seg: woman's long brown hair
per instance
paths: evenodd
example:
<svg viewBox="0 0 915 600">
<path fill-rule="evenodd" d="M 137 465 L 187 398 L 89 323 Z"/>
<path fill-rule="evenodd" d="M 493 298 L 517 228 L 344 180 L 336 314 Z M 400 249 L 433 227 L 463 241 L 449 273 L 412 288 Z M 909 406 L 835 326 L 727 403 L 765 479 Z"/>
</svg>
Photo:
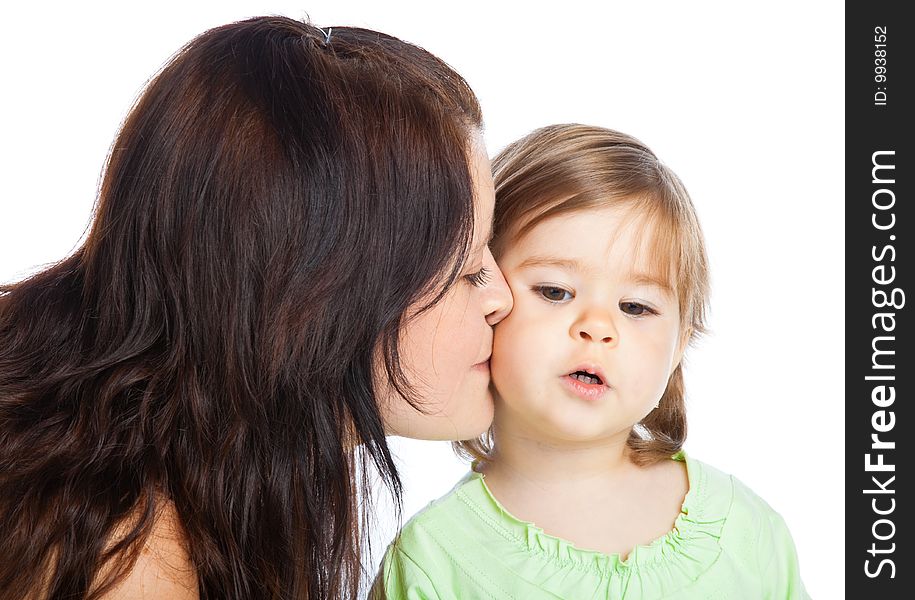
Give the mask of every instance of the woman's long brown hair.
<svg viewBox="0 0 915 600">
<path fill-rule="evenodd" d="M 111 149 L 90 235 L 74 254 L 26 280 L 0 287 L 0 598 L 98 598 L 118 584 L 146 541 L 164 499 L 177 509 L 202 598 L 355 598 L 366 535 L 356 491 L 368 491 L 366 467 L 373 464 L 400 503 L 400 481 L 386 443 L 376 392 L 390 382 L 415 403 L 399 364 L 398 337 L 407 308 L 431 292 L 438 299 L 458 278 L 473 235 L 473 191 L 467 156 L 470 131 L 482 124 L 477 100 L 462 78 L 433 55 L 392 37 L 359 28 L 324 28 L 271 16 L 218 27 L 192 40 L 154 78 L 126 120 Z M 386 381 L 375 381 L 377 357 L 382 356 Z"/>
</svg>

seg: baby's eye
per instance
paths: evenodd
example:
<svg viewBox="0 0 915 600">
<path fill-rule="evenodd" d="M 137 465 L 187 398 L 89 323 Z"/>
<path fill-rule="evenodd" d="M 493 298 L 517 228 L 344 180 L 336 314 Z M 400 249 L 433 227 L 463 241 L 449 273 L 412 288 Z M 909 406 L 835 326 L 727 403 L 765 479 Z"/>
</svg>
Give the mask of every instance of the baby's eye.
<svg viewBox="0 0 915 600">
<path fill-rule="evenodd" d="M 657 312 L 645 305 L 637 302 L 633 302 L 621 302 L 619 306 L 624 313 L 636 316 L 641 316 L 649 314 L 657 314 Z"/>
<path fill-rule="evenodd" d="M 553 286 L 535 286 L 534 290 L 540 294 L 545 299 L 553 303 L 561 302 L 572 299 L 572 294 L 568 291 L 562 288 Z"/>
</svg>

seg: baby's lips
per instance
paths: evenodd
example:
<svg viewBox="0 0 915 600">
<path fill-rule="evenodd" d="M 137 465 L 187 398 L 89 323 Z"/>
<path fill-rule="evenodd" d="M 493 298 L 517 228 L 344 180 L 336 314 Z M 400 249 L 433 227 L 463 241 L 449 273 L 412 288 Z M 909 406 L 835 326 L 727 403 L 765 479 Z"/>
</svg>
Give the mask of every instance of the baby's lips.
<svg viewBox="0 0 915 600">
<path fill-rule="evenodd" d="M 594 375 L 598 377 L 603 385 L 607 385 L 609 387 L 607 376 L 600 366 L 595 363 L 585 362 L 580 364 L 568 372 L 563 376 L 570 376 L 579 371 Z"/>
</svg>

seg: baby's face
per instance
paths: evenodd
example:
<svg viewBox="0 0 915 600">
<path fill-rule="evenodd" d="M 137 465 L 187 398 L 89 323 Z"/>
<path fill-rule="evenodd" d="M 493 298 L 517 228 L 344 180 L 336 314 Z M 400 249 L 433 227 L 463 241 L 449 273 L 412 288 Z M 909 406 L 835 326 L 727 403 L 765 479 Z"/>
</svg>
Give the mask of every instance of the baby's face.
<svg viewBox="0 0 915 600">
<path fill-rule="evenodd" d="M 649 278 L 648 248 L 652 237 L 640 218 L 632 218 L 624 208 L 592 209 L 549 218 L 507 248 L 498 262 L 515 297 L 513 311 L 496 327 L 491 365 L 493 381 L 497 394 L 497 426 L 525 432 L 544 441 L 591 441 L 619 437 L 624 440 L 632 426 L 648 414 L 659 400 L 686 344 L 681 332 L 677 293 Z"/>
</svg>

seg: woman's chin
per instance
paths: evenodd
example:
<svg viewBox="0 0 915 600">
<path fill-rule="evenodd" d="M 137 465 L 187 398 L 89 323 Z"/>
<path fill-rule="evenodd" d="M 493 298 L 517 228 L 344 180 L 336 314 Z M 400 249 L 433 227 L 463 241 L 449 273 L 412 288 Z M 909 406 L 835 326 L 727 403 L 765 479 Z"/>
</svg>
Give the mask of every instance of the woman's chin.
<svg viewBox="0 0 915 600">
<path fill-rule="evenodd" d="M 468 425 L 462 435 L 459 439 L 464 440 L 476 438 L 488 431 L 492 424 L 494 416 L 494 400 L 491 392 L 488 388 L 485 393 L 482 401 L 477 404 L 478 410 L 473 413 L 468 420 Z"/>
<path fill-rule="evenodd" d="M 450 417 L 441 416 L 435 426 L 435 430 L 432 436 L 423 439 L 450 440 L 464 440 L 475 439 L 487 431 L 491 426 L 494 415 L 494 407 L 492 395 L 488 388 L 473 394 L 468 394 L 458 398 L 454 406 L 454 410 Z"/>
<path fill-rule="evenodd" d="M 400 412 L 396 417 L 386 424 L 386 435 L 433 441 L 450 441 L 474 439 L 487 431 L 492 423 L 494 411 L 492 394 L 487 390 L 477 394 L 476 401 L 468 401 L 465 395 L 465 402 L 452 406 L 457 409 L 446 413 L 422 414 L 408 406 L 405 410 L 411 413 Z"/>
</svg>

